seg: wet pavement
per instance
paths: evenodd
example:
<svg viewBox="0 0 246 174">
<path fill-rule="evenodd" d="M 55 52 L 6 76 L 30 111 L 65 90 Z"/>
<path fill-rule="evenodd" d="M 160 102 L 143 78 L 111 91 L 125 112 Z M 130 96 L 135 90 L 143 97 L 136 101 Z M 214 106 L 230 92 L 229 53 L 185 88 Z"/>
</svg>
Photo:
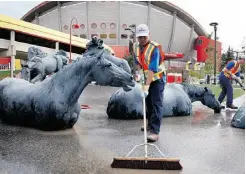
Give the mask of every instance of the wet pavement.
<svg viewBox="0 0 246 174">
<path fill-rule="evenodd" d="M 143 134 L 140 130 L 143 120 L 112 120 L 107 118 L 106 109 L 108 101 L 112 93 L 119 88 L 101 87 L 89 85 L 83 93 L 80 99 L 80 104 L 87 104 L 91 106 L 91 109 L 82 110 L 80 116 L 79 120 L 72 129 L 61 131 L 46 132 L 33 129 L 6 125 L 0 123 L 0 173 L 22 174 L 28 174 L 41 173 L 48 174 L 52 173 L 77 174 L 135 174 L 142 173 L 151 174 L 157 173 L 180 174 L 242 174 L 245 170 L 245 130 L 231 127 L 230 123 L 235 112 L 222 111 L 222 114 L 214 114 L 212 110 L 203 105 L 199 102 L 193 103 L 193 111 L 191 116 L 164 118 L 161 129 L 160 139 L 156 144 L 167 157 L 180 157 L 183 171 L 157 171 L 143 170 L 121 169 L 113 169 L 110 167 L 113 157 L 122 156 L 126 155 L 134 146 L 143 142 Z M 144 148 L 139 148 L 132 156 L 140 156 L 144 155 Z M 161 157 L 154 149 L 150 148 L 149 151 L 152 156 Z M 244 96 L 235 102 L 239 106 L 244 104 Z"/>
</svg>

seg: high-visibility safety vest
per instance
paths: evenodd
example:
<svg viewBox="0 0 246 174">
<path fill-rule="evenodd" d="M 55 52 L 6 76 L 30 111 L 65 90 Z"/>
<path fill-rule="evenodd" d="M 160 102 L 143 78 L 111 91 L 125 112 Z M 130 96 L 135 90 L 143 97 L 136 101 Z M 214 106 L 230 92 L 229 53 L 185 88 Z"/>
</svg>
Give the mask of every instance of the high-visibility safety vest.
<svg viewBox="0 0 246 174">
<path fill-rule="evenodd" d="M 240 72 L 240 66 L 238 62 L 234 60 L 230 61 L 227 63 L 227 64 L 231 62 L 234 62 L 234 67 L 230 70 L 229 71 L 233 74 L 235 75 L 239 70 Z M 225 71 L 226 67 L 224 67 L 223 71 L 225 76 L 229 78 L 230 78 L 230 74 L 226 73 Z"/>
<path fill-rule="evenodd" d="M 152 80 L 153 81 L 157 80 L 162 78 L 165 73 L 165 69 L 164 71 L 161 67 L 161 65 L 164 61 L 164 57 L 165 57 L 163 52 L 162 51 L 161 45 L 155 42 L 151 41 L 145 47 L 143 52 L 141 54 L 140 49 L 139 43 L 135 43 L 134 48 L 134 52 L 137 60 L 142 67 L 146 78 L 147 80 L 148 69 L 151 59 L 154 50 L 157 46 L 159 48 L 160 56 L 159 63 L 158 72 L 155 73 Z"/>
</svg>

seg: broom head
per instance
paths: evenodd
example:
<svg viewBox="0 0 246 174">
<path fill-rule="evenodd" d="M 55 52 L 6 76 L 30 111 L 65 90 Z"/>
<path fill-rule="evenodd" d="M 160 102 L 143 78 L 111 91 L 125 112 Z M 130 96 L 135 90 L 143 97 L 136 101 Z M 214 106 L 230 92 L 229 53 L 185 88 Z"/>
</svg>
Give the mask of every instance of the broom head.
<svg viewBox="0 0 246 174">
<path fill-rule="evenodd" d="M 182 168 L 181 163 L 180 165 L 180 160 L 176 158 L 156 158 L 132 157 L 116 157 L 118 158 L 113 158 L 113 162 L 111 165 L 112 168 L 120 168 L 139 169 L 144 169 L 161 170 L 181 170 Z"/>
</svg>

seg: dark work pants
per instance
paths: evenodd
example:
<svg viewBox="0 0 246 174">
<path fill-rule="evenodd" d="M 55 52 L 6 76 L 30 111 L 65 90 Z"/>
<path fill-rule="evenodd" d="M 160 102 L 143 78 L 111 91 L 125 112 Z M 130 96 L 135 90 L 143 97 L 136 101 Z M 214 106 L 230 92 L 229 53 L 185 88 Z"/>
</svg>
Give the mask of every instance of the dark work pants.
<svg viewBox="0 0 246 174">
<path fill-rule="evenodd" d="M 226 95 L 227 97 L 227 101 L 226 105 L 231 105 L 233 102 L 233 89 L 231 84 L 230 79 L 224 76 L 220 76 L 219 78 L 221 87 L 222 87 L 222 90 L 218 99 L 220 103 L 222 103 L 225 97 Z"/>
<path fill-rule="evenodd" d="M 146 116 L 148 120 L 148 127 L 149 127 L 151 132 L 157 134 L 159 134 L 160 128 L 161 122 L 162 124 L 163 110 L 163 99 L 164 83 L 163 79 L 159 79 L 150 83 L 148 94 L 146 98 L 146 102 L 147 112 Z"/>
</svg>

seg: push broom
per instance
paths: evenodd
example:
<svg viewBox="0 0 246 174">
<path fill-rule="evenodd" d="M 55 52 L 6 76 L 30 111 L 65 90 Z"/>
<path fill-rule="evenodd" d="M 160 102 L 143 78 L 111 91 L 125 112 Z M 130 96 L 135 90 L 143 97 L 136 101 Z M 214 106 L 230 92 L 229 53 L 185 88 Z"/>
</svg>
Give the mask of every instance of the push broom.
<svg viewBox="0 0 246 174">
<path fill-rule="evenodd" d="M 176 158 L 167 158 L 156 145 L 151 143 L 147 143 L 147 139 L 146 120 L 146 111 L 145 96 L 143 92 L 142 99 L 143 97 L 143 102 L 144 130 L 144 143 L 142 144 L 137 145 L 124 157 L 117 157 L 113 158 L 113 161 L 111 165 L 112 168 L 120 168 L 139 169 L 144 169 L 163 170 L 181 170 L 182 168 L 181 164 L 180 163 L 180 159 Z M 140 146 L 145 146 L 145 157 L 129 157 L 132 152 L 138 147 L 142 147 Z M 160 158 L 148 157 L 148 146 L 154 146 L 162 156 L 162 158 Z"/>
</svg>

